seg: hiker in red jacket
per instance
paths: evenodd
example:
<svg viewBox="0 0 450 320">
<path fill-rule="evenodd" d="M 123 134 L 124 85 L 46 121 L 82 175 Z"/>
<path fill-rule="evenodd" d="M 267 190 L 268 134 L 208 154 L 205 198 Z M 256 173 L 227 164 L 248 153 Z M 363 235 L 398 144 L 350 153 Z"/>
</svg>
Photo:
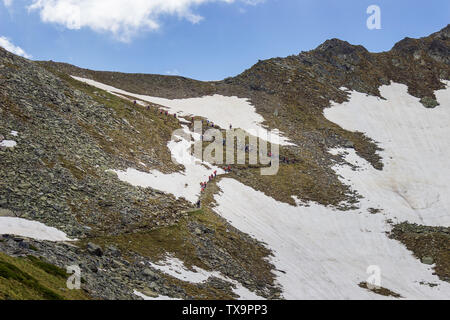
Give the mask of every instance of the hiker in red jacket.
<svg viewBox="0 0 450 320">
<path fill-rule="evenodd" d="M 214 177 L 217 177 L 217 170 L 215 170 L 214 173 Z"/>
</svg>

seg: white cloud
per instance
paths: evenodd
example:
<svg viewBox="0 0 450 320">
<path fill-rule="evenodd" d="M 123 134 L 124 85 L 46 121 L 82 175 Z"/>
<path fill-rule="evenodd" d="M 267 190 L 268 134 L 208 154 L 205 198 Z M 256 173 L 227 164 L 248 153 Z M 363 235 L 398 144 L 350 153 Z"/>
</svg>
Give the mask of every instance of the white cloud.
<svg viewBox="0 0 450 320">
<path fill-rule="evenodd" d="M 10 7 L 12 4 L 13 0 L 3 0 L 3 3 L 5 7 Z"/>
<path fill-rule="evenodd" d="M 106 32 L 111 33 L 118 39 L 122 41 L 128 41 L 141 30 L 156 30 L 160 28 L 159 18 L 163 16 L 176 16 L 195 24 L 200 22 L 204 18 L 192 11 L 197 7 L 205 3 L 218 2 L 232 3 L 237 1 L 249 5 L 254 5 L 265 0 L 32 0 L 32 4 L 27 7 L 31 11 L 38 11 L 43 22 L 59 24 L 69 29 L 75 30 L 87 27 L 97 32 Z"/>
<path fill-rule="evenodd" d="M 166 74 L 169 75 L 176 76 L 180 75 L 179 71 L 176 69 L 172 69 L 174 70 L 170 70 L 166 71 Z"/>
<path fill-rule="evenodd" d="M 23 49 L 19 47 L 14 45 L 8 38 L 1 36 L 0 37 L 0 47 L 2 47 L 8 51 L 17 55 L 23 56 L 24 57 L 30 59 L 32 58 L 32 56 L 26 53 Z"/>
</svg>

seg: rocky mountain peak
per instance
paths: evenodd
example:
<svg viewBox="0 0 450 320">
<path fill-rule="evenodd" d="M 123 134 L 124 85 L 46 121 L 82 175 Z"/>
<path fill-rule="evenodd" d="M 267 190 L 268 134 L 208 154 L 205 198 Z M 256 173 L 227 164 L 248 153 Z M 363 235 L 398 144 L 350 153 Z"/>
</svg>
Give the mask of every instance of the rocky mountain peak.
<svg viewBox="0 0 450 320">
<path fill-rule="evenodd" d="M 332 38 L 334 39 L 326 40 L 324 43 L 317 47 L 315 51 L 333 54 L 335 55 L 350 54 L 357 52 L 364 53 L 368 53 L 367 48 L 366 50 L 363 46 L 357 45 L 353 45 L 346 41 L 341 40 L 336 38 Z"/>
</svg>

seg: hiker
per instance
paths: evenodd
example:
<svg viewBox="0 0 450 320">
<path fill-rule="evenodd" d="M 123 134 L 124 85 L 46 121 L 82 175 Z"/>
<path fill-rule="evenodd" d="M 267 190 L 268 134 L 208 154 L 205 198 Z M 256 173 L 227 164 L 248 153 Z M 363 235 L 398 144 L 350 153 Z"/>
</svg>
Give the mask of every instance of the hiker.
<svg viewBox="0 0 450 320">
<path fill-rule="evenodd" d="M 150 106 L 148 104 L 146 108 L 147 108 L 147 112 L 148 111 L 150 110 Z"/>
<path fill-rule="evenodd" d="M 231 131 L 233 127 L 232 128 L 232 124 L 231 123 L 229 127 L 230 129 Z"/>
<path fill-rule="evenodd" d="M 196 204 L 197 208 L 201 208 L 201 202 L 199 199 Z"/>
<path fill-rule="evenodd" d="M 174 114 L 174 118 L 177 118 L 177 116 L 178 115 Z"/>
<path fill-rule="evenodd" d="M 226 139 L 223 139 L 223 146 L 226 146 Z"/>
<path fill-rule="evenodd" d="M 231 172 L 231 166 L 229 164 L 228 168 L 228 172 Z"/>
<path fill-rule="evenodd" d="M 135 101 L 134 99 L 134 105 L 138 104 L 137 103 L 136 99 Z"/>
<path fill-rule="evenodd" d="M 214 176 L 216 179 L 217 175 L 217 170 L 215 170 L 214 172 Z"/>
</svg>

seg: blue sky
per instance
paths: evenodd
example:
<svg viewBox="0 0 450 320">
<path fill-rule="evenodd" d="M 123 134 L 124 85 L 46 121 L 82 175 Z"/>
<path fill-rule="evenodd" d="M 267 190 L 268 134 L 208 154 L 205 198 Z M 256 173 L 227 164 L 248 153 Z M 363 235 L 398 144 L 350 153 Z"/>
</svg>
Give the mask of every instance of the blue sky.
<svg viewBox="0 0 450 320">
<path fill-rule="evenodd" d="M 446 0 L 340 0 L 36 0 L 0 0 L 0 37 L 6 38 L 16 50 L 18 46 L 35 60 L 50 60 L 66 62 L 90 69 L 165 74 L 177 74 L 201 80 L 216 80 L 235 75 L 250 67 L 260 59 L 289 55 L 312 49 L 330 38 L 340 38 L 354 44 L 361 44 L 371 51 L 386 51 L 404 37 L 422 37 L 439 30 L 450 23 L 450 1 Z M 370 30 L 366 27 L 367 7 L 374 4 L 381 8 L 381 30 Z"/>
</svg>

